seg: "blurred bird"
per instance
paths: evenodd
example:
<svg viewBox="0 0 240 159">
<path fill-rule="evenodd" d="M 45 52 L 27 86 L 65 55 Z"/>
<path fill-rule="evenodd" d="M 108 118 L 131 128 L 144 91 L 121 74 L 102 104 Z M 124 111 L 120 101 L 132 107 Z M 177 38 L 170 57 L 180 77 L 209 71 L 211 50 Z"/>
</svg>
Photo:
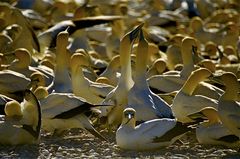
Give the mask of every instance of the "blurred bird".
<svg viewBox="0 0 240 159">
<path fill-rule="evenodd" d="M 56 64 L 54 72 L 53 91 L 56 92 L 72 92 L 72 88 L 71 81 L 68 69 L 70 58 L 70 56 L 67 50 L 67 49 L 69 34 L 67 31 L 62 31 L 64 32 L 60 32 L 57 37 L 56 56 Z"/>
<path fill-rule="evenodd" d="M 239 84 L 236 76 L 232 73 L 227 72 L 220 76 L 220 79 L 225 86 L 226 87 L 225 92 L 221 97 L 220 97 L 218 105 L 218 110 L 220 118 L 224 126 L 229 129 L 232 133 L 240 138 L 240 108 L 238 91 L 239 91 Z M 219 80 L 216 76 L 215 80 L 219 81 Z"/>
<path fill-rule="evenodd" d="M 62 21 L 58 23 L 52 27 L 38 35 L 38 37 L 42 51 L 46 49 L 47 48 L 55 47 L 56 45 L 56 41 L 58 33 L 67 29 L 68 27 L 68 31 L 70 35 L 74 33 L 76 30 L 85 28 L 100 24 L 105 23 L 112 22 L 110 21 L 121 19 L 121 16 L 98 16 L 94 17 L 88 17 L 79 19 Z"/>
<path fill-rule="evenodd" d="M 5 22 L 5 27 L 15 24 L 19 25 L 22 28 L 19 33 L 18 31 L 19 37 L 16 39 L 15 39 L 11 45 L 12 46 L 9 51 L 12 51 L 18 48 L 24 48 L 28 50 L 34 58 L 39 58 L 40 54 L 39 55 L 40 50 L 40 46 L 37 38 L 29 22 L 23 15 L 19 9 L 9 5 L 10 4 L 5 3 L 1 3 L 0 6 L 1 14 L 5 15 L 4 16 Z"/>
<path fill-rule="evenodd" d="M 233 148 L 234 147 L 239 147 L 240 145 L 240 141 L 239 137 L 235 135 L 227 128 L 222 124 L 221 123 L 217 123 L 209 125 L 205 123 L 200 124 L 202 125 L 197 126 L 196 131 L 196 137 L 198 141 L 200 144 L 215 145 L 222 145 Z"/>
</svg>

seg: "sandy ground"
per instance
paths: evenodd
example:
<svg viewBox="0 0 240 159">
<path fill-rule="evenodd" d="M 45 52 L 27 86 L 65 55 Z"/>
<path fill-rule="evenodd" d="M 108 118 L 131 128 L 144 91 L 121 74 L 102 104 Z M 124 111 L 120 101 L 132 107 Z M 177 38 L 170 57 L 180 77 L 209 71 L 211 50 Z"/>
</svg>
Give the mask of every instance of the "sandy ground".
<svg viewBox="0 0 240 159">
<path fill-rule="evenodd" d="M 119 149 L 116 145 L 114 133 L 110 134 L 106 132 L 101 133 L 108 138 L 109 142 L 99 140 L 88 133 L 80 130 L 74 130 L 66 133 L 63 137 L 56 137 L 47 135 L 43 133 L 42 134 L 40 142 L 38 145 L 7 146 L 0 146 L 0 158 L 62 158 L 161 158 L 184 159 L 191 158 L 189 159 L 200 158 L 220 158 L 229 159 L 240 158 L 240 154 L 239 149 L 231 149 L 226 147 L 205 145 L 205 146 L 198 144 L 194 135 L 194 133 L 189 133 L 181 139 L 182 143 L 178 142 L 166 148 L 162 148 L 154 151 L 149 152 L 144 152 L 128 151 Z"/>
</svg>

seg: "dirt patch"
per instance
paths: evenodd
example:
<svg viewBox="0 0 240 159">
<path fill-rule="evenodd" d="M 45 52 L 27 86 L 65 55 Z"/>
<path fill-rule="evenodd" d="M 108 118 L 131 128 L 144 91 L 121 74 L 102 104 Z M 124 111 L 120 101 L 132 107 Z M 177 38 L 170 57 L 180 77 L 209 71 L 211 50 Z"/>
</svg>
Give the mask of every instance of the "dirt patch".
<svg viewBox="0 0 240 159">
<path fill-rule="evenodd" d="M 39 144 L 37 145 L 6 146 L 0 146 L 0 154 L 1 158 L 67 158 L 156 158 L 164 158 L 185 159 L 189 158 L 193 159 L 198 158 L 223 158 L 225 159 L 240 158 L 240 154 L 238 149 L 232 149 L 225 147 L 220 146 L 200 145 L 196 140 L 194 133 L 190 133 L 181 139 L 182 142 L 177 142 L 170 146 L 165 148 L 160 148 L 159 150 L 143 152 L 132 151 L 128 151 L 122 150 L 116 146 L 115 137 L 114 133 L 103 132 L 103 135 L 110 141 L 108 142 L 99 140 L 88 133 L 84 132 L 81 130 L 74 130 L 67 133 L 61 137 L 50 136 L 43 133 Z"/>
</svg>

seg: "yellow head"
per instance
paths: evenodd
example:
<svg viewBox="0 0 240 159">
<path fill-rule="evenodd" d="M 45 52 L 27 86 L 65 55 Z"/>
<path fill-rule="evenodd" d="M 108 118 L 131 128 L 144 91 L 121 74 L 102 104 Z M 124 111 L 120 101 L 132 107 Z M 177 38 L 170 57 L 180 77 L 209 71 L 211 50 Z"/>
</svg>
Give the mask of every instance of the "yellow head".
<svg viewBox="0 0 240 159">
<path fill-rule="evenodd" d="M 23 48 L 20 48 L 16 49 L 14 53 L 15 53 L 16 59 L 11 65 L 12 66 L 14 66 L 21 69 L 24 68 L 28 68 L 29 65 L 30 67 L 31 61 L 31 55 L 29 51 L 27 49 Z"/>
<path fill-rule="evenodd" d="M 135 118 L 136 114 L 136 111 L 132 108 L 127 108 L 123 111 L 123 115 L 122 124 L 127 125 L 131 127 L 135 127 L 136 117 Z"/>
<path fill-rule="evenodd" d="M 10 101 L 8 102 L 7 102 L 4 109 L 6 116 L 11 117 L 21 117 L 22 115 L 21 107 L 20 103 L 19 103 L 16 101 Z"/>
<path fill-rule="evenodd" d="M 38 100 L 43 99 L 48 96 L 49 93 L 48 92 L 46 88 L 46 87 L 39 86 L 34 92 L 35 95 Z"/>
<path fill-rule="evenodd" d="M 31 81 L 31 85 L 33 90 L 34 90 L 38 87 L 41 86 L 45 86 L 46 82 L 45 84 L 45 79 L 43 74 L 39 72 L 35 72 L 33 73 L 32 73 L 30 77 Z"/>
<path fill-rule="evenodd" d="M 71 56 L 70 65 L 72 71 L 76 71 L 77 68 L 79 68 L 79 66 L 83 66 L 88 67 L 90 65 L 89 62 L 84 54 L 80 53 L 75 53 Z"/>
</svg>

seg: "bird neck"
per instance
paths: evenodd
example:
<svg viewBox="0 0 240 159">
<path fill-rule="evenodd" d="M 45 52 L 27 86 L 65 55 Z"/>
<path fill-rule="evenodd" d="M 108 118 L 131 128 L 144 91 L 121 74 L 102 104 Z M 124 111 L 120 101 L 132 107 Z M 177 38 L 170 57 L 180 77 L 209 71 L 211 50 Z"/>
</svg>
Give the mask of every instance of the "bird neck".
<svg viewBox="0 0 240 159">
<path fill-rule="evenodd" d="M 149 53 L 148 50 L 148 43 L 143 39 L 141 39 L 141 40 L 138 45 L 139 45 L 137 50 L 136 65 L 135 76 L 135 80 L 141 81 L 141 83 L 145 81 L 146 84 L 146 74 L 148 58 Z"/>
<path fill-rule="evenodd" d="M 131 87 L 133 84 L 132 76 L 131 65 L 131 55 L 130 57 L 131 50 L 131 46 L 132 46 L 130 42 L 126 42 L 126 38 L 125 40 L 124 38 L 120 46 L 120 56 L 121 72 L 121 76 L 119 81 L 121 84 L 125 84 L 127 87 Z"/>
<path fill-rule="evenodd" d="M 234 81 L 234 80 L 230 82 L 229 81 L 226 85 L 226 88 L 225 92 L 222 96 L 221 98 L 225 100 L 237 100 L 238 98 L 238 92 L 239 86 L 238 81 Z"/>
<path fill-rule="evenodd" d="M 191 47 L 186 47 L 188 46 L 183 45 L 181 49 L 182 58 L 183 62 L 183 70 L 181 72 L 181 76 L 183 76 L 188 77 L 190 74 L 194 69 L 194 64 L 192 55 L 192 51 Z"/>
<path fill-rule="evenodd" d="M 66 68 L 69 66 L 67 66 L 69 58 L 67 52 L 68 54 L 67 50 L 68 42 L 68 35 L 69 37 L 68 33 L 59 33 L 57 37 L 56 46 L 56 66 L 57 70 L 59 67 L 60 69 L 62 68 Z"/>
<path fill-rule="evenodd" d="M 186 82 L 185 83 L 182 88 L 182 92 L 183 92 L 188 95 L 192 95 L 194 91 L 200 82 L 201 82 L 206 78 L 202 76 L 200 76 L 196 73 L 192 73 L 188 78 Z"/>
<path fill-rule="evenodd" d="M 69 57 L 67 56 L 67 52 L 66 45 L 62 44 L 64 45 L 58 45 L 56 51 L 56 58 L 55 75 L 55 82 L 70 82 L 70 78 L 68 68 Z"/>
<path fill-rule="evenodd" d="M 68 60 L 67 50 L 65 46 L 57 46 L 56 51 L 56 69 L 61 68 L 67 68 Z"/>
<path fill-rule="evenodd" d="M 123 121 L 122 125 L 126 126 L 124 127 L 127 128 L 130 130 L 131 130 L 135 129 L 136 123 L 135 119 L 131 119 L 130 121 Z"/>
<path fill-rule="evenodd" d="M 73 71 L 72 69 L 72 81 L 73 93 L 76 95 L 80 94 L 78 93 L 81 92 L 82 87 L 87 86 L 86 84 L 85 86 L 86 80 L 84 76 L 83 71 L 81 66 L 77 66 Z"/>
</svg>

